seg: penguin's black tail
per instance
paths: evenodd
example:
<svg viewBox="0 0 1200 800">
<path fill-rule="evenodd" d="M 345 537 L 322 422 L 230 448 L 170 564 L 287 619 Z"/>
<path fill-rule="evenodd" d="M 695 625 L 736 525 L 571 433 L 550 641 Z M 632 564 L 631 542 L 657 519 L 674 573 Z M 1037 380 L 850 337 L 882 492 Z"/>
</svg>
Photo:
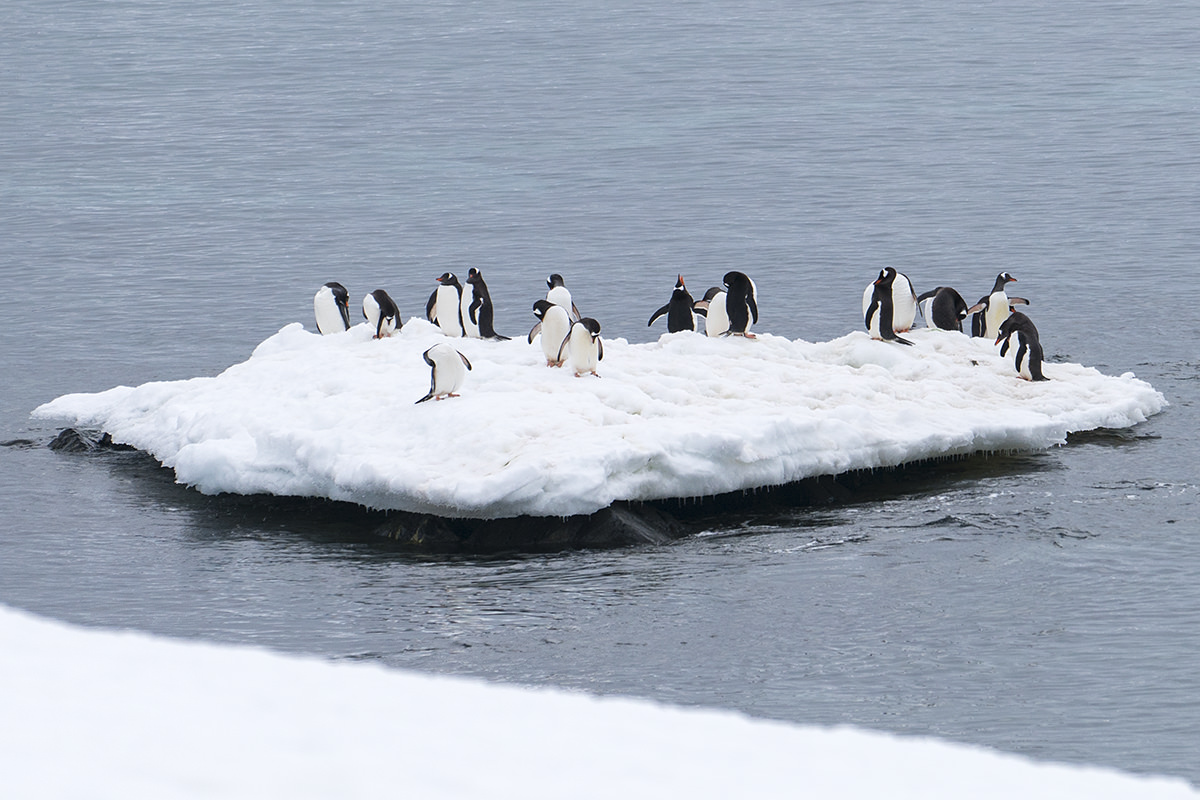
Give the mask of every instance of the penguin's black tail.
<svg viewBox="0 0 1200 800">
<path fill-rule="evenodd" d="M 913 342 L 896 335 L 893 340 L 903 345 L 912 346 L 915 344 Z"/>
<path fill-rule="evenodd" d="M 492 335 L 494 336 L 489 337 L 489 340 L 494 341 L 510 341 L 511 337 L 504 336 L 497 334 Z"/>
<path fill-rule="evenodd" d="M 434 397 L 433 391 L 428 394 L 413 404 L 419 404 L 429 400 Z"/>
</svg>

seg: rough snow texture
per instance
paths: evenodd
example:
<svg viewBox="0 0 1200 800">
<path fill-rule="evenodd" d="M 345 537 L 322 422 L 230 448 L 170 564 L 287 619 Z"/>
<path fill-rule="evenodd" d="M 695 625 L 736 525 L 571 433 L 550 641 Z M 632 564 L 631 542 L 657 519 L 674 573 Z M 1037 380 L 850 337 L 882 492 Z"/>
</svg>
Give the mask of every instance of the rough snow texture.
<svg viewBox="0 0 1200 800">
<path fill-rule="evenodd" d="M 294 658 L 249 649 L 167 641 L 136 634 L 75 629 L 0 607 L 0 688 L 5 720 L 0 727 L 0 796 L 15 798 L 255 798 L 492 798 L 763 798 L 960 800 L 964 798 L 1195 800 L 1200 795 L 1180 779 L 1137 777 L 1106 769 L 1035 763 L 1024 758 L 929 739 L 901 738 L 846 728 L 822 729 L 755 720 L 727 712 L 676 709 L 645 702 L 512 687 L 389 671 L 375 665 Z"/>
<path fill-rule="evenodd" d="M 319 336 L 295 322 L 260 344 L 250 359 L 215 377 L 114 388 L 103 393 L 66 395 L 36 409 L 35 416 L 108 431 L 114 440 L 149 452 L 200 492 L 321 496 L 376 507 L 463 517 L 562 516 L 594 512 L 616 501 L 696 497 L 955 454 L 1040 449 L 1063 443 L 1068 432 L 1133 426 L 1165 407 L 1164 396 L 1130 374 L 1115 378 L 1076 364 L 1047 363 L 1045 384 L 1023 381 L 991 342 L 941 330 L 912 330 L 913 348 L 872 340 L 862 331 L 816 345 L 765 334 L 754 340 L 676 333 L 642 345 L 606 339 L 598 378 L 546 367 L 540 346 L 523 341 L 450 340 L 423 320 L 411 320 L 392 339 L 372 340 L 365 324 L 332 336 Z M 449 341 L 475 365 L 459 398 L 414 405 L 430 386 L 429 369 L 420 354 L 434 343 Z"/>
</svg>

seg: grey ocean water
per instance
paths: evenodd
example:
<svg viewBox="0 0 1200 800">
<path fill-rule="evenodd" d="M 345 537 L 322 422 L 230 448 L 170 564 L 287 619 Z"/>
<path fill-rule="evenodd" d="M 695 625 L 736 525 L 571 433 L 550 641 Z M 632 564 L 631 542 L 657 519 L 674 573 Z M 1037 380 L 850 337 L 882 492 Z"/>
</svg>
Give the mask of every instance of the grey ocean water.
<svg viewBox="0 0 1200 800">
<path fill-rule="evenodd" d="M 0 602 L 70 622 L 380 662 L 399 667 L 741 710 L 758 716 L 944 737 L 1043 758 L 1200 778 L 1200 513 L 1196 402 L 1199 391 L 1200 10 L 1184 3 L 700 2 L 106 2 L 9 0 L 0 11 L 0 271 L 5 299 L 0 317 Z M 419 313 L 438 273 L 480 267 L 490 282 L 501 333 L 526 334 L 546 274 L 559 271 L 608 336 L 650 341 L 645 322 L 682 272 L 697 293 L 734 267 L 758 281 L 763 331 L 820 341 L 857 329 L 861 288 L 887 263 L 910 273 L 920 289 L 951 283 L 973 302 L 1003 269 L 1017 275 L 1050 357 L 1138 375 L 1165 392 L 1171 407 L 1133 431 L 1087 434 L 1052 452 L 976 459 L 907 475 L 845 504 L 817 509 L 756 508 L 708 520 L 707 532 L 667 547 L 479 561 L 405 559 L 362 539 L 360 516 L 346 507 L 198 496 L 137 454 L 63 455 L 45 448 L 57 430 L 28 416 L 34 407 L 63 393 L 219 373 L 289 321 L 310 323 L 312 293 L 337 278 L 356 295 L 386 287 L 408 317 Z"/>
</svg>

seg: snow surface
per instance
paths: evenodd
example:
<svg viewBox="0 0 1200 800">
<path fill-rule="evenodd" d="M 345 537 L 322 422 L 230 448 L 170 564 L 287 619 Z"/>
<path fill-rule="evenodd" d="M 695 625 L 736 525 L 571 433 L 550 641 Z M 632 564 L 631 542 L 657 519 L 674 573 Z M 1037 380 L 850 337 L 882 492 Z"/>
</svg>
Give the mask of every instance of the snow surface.
<svg viewBox="0 0 1200 800">
<path fill-rule="evenodd" d="M 0 689 L 5 721 L 0 727 L 0 796 L 16 798 L 422 798 L 611 798 L 615 797 L 750 798 L 944 798 L 1200 799 L 1200 793 L 1180 779 L 1132 776 L 1109 769 L 1048 764 L 969 746 L 841 728 L 826 729 L 750 719 L 736 713 L 673 708 L 642 701 L 598 698 L 555 690 L 489 685 L 478 681 L 389 671 L 377 665 L 288 657 L 259 650 L 158 639 L 139 634 L 74 628 L 0 607 Z"/>
<path fill-rule="evenodd" d="M 1167 405 L 1161 393 L 1129 374 L 1114 378 L 1073 363 L 1049 363 L 1044 384 L 1021 380 L 991 342 L 940 330 L 913 330 L 913 348 L 872 340 L 862 331 L 820 344 L 763 334 L 756 340 L 676 332 L 644 345 L 606 339 L 598 378 L 547 367 L 538 343 L 452 339 L 474 366 L 459 398 L 414 405 L 430 387 L 429 369 L 420 355 L 432 344 L 451 341 L 424 320 L 411 320 L 393 337 L 374 341 L 363 323 L 340 335 L 320 336 L 293 322 L 262 343 L 247 360 L 214 377 L 115 388 L 101 393 L 66 395 L 36 409 L 34 415 L 110 432 L 114 440 L 149 452 L 200 492 L 320 496 L 369 506 L 462 517 L 561 516 L 594 512 L 620 500 L 696 497 L 955 454 L 1040 449 L 1063 443 L 1068 432 L 1133 426 Z"/>
</svg>

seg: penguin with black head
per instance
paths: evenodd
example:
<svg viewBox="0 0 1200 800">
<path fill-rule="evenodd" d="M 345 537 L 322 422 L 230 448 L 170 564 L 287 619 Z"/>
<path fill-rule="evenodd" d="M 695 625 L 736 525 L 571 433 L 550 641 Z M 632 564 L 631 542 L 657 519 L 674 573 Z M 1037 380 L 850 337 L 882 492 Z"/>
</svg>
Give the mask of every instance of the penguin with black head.
<svg viewBox="0 0 1200 800">
<path fill-rule="evenodd" d="M 347 331 L 350 327 L 349 302 L 349 294 L 347 289 L 341 284 L 337 282 L 327 282 L 319 289 L 314 297 L 314 312 L 318 331 L 323 335 Z"/>
<path fill-rule="evenodd" d="M 576 377 L 581 377 L 585 372 L 599 377 L 597 370 L 598 363 L 604 356 L 602 340 L 600 338 L 600 323 L 593 318 L 586 317 L 572 323 L 569 334 L 562 344 L 557 358 L 560 363 L 568 358 Z"/>
<path fill-rule="evenodd" d="M 439 285 L 430 296 L 426 306 L 426 316 L 429 321 L 438 325 L 447 336 L 458 338 L 464 335 L 461 307 L 462 303 L 463 287 L 454 273 L 446 272 L 437 279 Z"/>
<path fill-rule="evenodd" d="M 402 327 L 401 317 L 397 306 L 385 290 L 377 289 L 364 297 L 363 304 L 363 313 L 365 318 L 374 331 L 373 338 L 378 339 L 390 336 Z"/>
<path fill-rule="evenodd" d="M 898 274 L 894 268 L 886 267 L 872 284 L 873 290 L 865 315 L 865 324 L 871 338 L 888 341 L 894 341 L 904 345 L 912 345 L 912 342 L 901 337 L 896 333 L 893 322 L 894 309 L 893 302 L 893 286 Z"/>
<path fill-rule="evenodd" d="M 938 329 L 962 332 L 962 324 L 968 314 L 968 307 L 961 295 L 951 287 L 942 286 L 921 294 L 917 299 L 921 312 L 930 326 Z"/>
<path fill-rule="evenodd" d="M 572 324 L 567 310 L 561 306 L 544 299 L 540 299 L 533 304 L 533 312 L 538 321 L 531 330 L 528 336 L 528 343 L 532 344 L 535 337 L 540 335 L 541 346 L 547 361 L 547 366 L 561 367 L 563 362 L 559 357 L 563 345 L 569 334 Z"/>
<path fill-rule="evenodd" d="M 680 273 L 678 277 L 670 299 L 667 304 L 658 309 L 649 319 L 648 328 L 660 317 L 666 314 L 668 333 L 674 333 L 684 331 L 694 331 L 696 327 L 695 316 L 695 303 Z"/>
<path fill-rule="evenodd" d="M 726 310 L 729 326 L 724 335 L 744 336 L 751 339 L 756 338 L 750 330 L 751 325 L 758 322 L 757 292 L 754 282 L 744 273 L 737 271 L 730 271 L 723 276 L 726 293 Z"/>
<path fill-rule="evenodd" d="M 972 336 L 990 338 L 997 335 L 1001 324 L 1011 312 L 1013 305 L 1029 305 L 1028 299 L 1016 297 L 1008 297 L 1005 286 L 1018 280 L 1007 272 L 1001 272 L 996 279 L 991 293 L 980 300 L 976 305 L 969 308 L 967 313 L 972 315 Z"/>
<path fill-rule="evenodd" d="M 918 302 L 916 293 L 909 278 L 903 273 L 889 267 L 894 274 L 891 285 L 892 330 L 896 333 L 902 333 L 910 330 L 915 320 Z M 862 300 L 862 312 L 865 318 L 875 292 L 875 283 L 871 283 L 865 287 Z"/>
<path fill-rule="evenodd" d="M 496 334 L 493 327 L 494 311 L 489 292 L 480 270 L 473 267 L 469 271 L 466 285 L 462 290 L 460 306 L 460 313 L 465 335 L 469 337 L 496 340 L 506 340 L 510 338 Z"/>
<path fill-rule="evenodd" d="M 549 302 L 559 305 L 565 309 L 573 322 L 581 319 L 581 314 L 572 299 L 571 293 L 566 287 L 562 275 L 556 273 L 550 275 L 547 279 L 548 292 L 546 298 Z"/>
<path fill-rule="evenodd" d="M 726 334 L 729 329 L 729 321 L 726 306 L 726 293 L 724 288 L 715 286 L 709 288 L 703 298 L 694 304 L 695 313 L 705 317 L 705 332 L 708 337 L 718 337 Z"/>
<path fill-rule="evenodd" d="M 1010 307 L 1010 314 L 1000 325 L 995 344 L 1001 345 L 1000 356 L 1006 356 L 1015 335 L 1017 342 L 1014 365 L 1019 375 L 1027 380 L 1034 381 L 1044 381 L 1049 380 L 1043 373 L 1042 367 L 1044 356 L 1038 332 L 1031 319 L 1026 315 Z"/>
</svg>

